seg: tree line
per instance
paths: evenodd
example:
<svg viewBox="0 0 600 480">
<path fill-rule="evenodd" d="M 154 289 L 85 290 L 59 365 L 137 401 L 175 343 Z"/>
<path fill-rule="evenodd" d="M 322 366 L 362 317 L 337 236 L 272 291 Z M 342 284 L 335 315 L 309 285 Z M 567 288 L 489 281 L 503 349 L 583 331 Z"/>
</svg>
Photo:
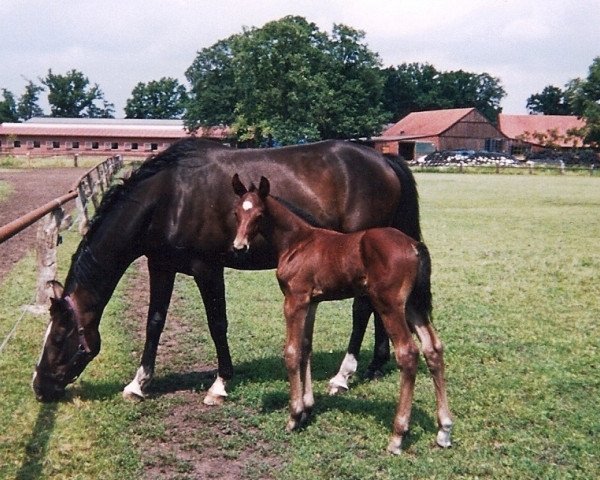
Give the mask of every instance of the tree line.
<svg viewBox="0 0 600 480">
<path fill-rule="evenodd" d="M 330 138 L 353 138 L 377 135 L 386 123 L 396 121 L 413 111 L 469 107 L 475 107 L 493 123 L 501 111 L 500 103 L 506 93 L 499 79 L 488 74 L 462 71 L 441 71 L 427 63 L 410 63 L 384 68 L 380 58 L 365 42 L 365 32 L 342 24 L 335 24 L 329 34 L 302 17 L 288 16 L 260 27 L 248 28 L 199 51 L 185 74 L 189 87 L 170 77 L 135 85 L 125 104 L 125 118 L 182 118 L 190 131 L 204 126 L 229 125 L 239 141 L 255 144 L 286 144 Z M 47 92 L 51 117 L 114 118 L 114 105 L 106 100 L 100 87 L 77 70 L 57 75 L 50 70 L 38 83 L 29 80 L 18 100 L 10 91 L 3 89 L 0 101 L 0 121 L 18 121 L 44 115 L 38 103 L 42 92 Z M 551 86 L 527 99 L 527 108 L 533 113 L 566 113 L 574 113 L 600 123 L 598 102 L 600 86 L 600 57 L 595 59 L 587 79 L 570 81 L 568 93 Z"/>
</svg>

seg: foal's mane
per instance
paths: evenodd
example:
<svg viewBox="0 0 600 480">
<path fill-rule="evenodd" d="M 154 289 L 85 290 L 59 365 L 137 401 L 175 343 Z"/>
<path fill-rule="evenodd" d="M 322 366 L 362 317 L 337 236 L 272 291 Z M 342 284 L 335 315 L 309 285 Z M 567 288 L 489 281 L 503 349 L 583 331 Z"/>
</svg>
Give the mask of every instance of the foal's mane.
<svg viewBox="0 0 600 480">
<path fill-rule="evenodd" d="M 280 203 L 290 211 L 309 224 L 314 227 L 321 228 L 326 228 L 323 224 L 316 219 L 313 215 L 294 204 L 278 196 L 272 195 L 270 196 Z"/>
</svg>

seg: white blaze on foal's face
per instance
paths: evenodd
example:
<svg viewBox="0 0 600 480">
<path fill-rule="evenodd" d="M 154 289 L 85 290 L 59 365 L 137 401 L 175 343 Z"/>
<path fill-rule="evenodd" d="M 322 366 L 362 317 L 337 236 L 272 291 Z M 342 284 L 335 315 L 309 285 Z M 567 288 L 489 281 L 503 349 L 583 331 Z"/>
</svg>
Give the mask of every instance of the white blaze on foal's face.
<svg viewBox="0 0 600 480">
<path fill-rule="evenodd" d="M 253 203 L 249 200 L 245 200 L 242 204 L 242 209 L 245 211 L 247 211 L 253 208 L 254 207 Z"/>
</svg>

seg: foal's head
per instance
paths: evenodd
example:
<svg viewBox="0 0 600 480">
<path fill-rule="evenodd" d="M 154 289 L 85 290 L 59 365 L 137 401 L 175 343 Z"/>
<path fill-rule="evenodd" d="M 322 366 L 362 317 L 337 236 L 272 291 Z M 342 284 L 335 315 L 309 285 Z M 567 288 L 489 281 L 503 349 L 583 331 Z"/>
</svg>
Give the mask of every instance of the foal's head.
<svg viewBox="0 0 600 480">
<path fill-rule="evenodd" d="M 236 173 L 232 179 L 232 185 L 235 193 L 240 197 L 235 206 L 235 213 L 237 224 L 237 229 L 235 238 L 233 244 L 233 248 L 238 251 L 244 251 L 249 249 L 250 243 L 259 232 L 263 222 L 266 208 L 264 202 L 270 191 L 270 185 L 267 178 L 261 177 L 260 183 L 257 189 L 254 184 L 250 185 L 249 189 L 243 184 Z"/>
</svg>

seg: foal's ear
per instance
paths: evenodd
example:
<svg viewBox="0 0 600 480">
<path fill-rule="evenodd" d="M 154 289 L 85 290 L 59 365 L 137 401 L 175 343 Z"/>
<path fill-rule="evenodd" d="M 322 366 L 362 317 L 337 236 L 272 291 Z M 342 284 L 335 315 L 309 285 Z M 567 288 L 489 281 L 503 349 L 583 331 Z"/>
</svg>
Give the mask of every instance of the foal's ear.
<svg viewBox="0 0 600 480">
<path fill-rule="evenodd" d="M 269 181 L 266 177 L 262 176 L 261 177 L 258 192 L 260 197 L 262 198 L 266 198 L 269 194 L 270 190 L 270 185 Z"/>
<path fill-rule="evenodd" d="M 236 194 L 237 195 L 241 197 L 242 196 L 249 191 L 247 189 L 244 185 L 239 178 L 239 174 L 235 173 L 232 178 L 232 183 L 233 189 Z"/>
</svg>

